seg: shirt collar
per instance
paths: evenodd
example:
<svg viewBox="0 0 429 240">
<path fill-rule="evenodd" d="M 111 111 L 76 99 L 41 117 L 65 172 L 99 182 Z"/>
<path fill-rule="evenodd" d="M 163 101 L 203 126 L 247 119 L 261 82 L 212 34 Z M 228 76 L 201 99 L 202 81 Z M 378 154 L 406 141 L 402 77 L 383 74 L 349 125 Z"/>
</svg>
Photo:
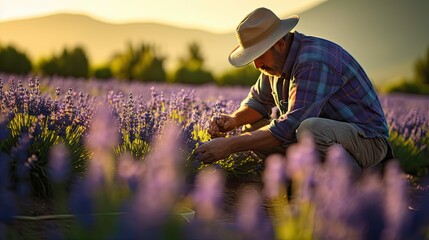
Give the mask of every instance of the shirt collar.
<svg viewBox="0 0 429 240">
<path fill-rule="evenodd" d="M 300 48 L 300 44 L 303 37 L 303 34 L 299 33 L 300 32 L 295 31 L 293 35 L 293 40 L 286 59 L 285 64 L 282 71 L 283 71 L 282 78 L 286 79 L 290 79 L 292 68 L 299 49 Z"/>
</svg>

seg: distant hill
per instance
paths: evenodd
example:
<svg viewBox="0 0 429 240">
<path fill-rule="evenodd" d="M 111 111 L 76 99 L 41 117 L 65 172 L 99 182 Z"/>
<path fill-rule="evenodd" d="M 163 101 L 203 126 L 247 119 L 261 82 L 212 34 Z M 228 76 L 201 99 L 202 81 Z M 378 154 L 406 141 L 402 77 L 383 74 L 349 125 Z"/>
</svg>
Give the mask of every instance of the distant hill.
<svg viewBox="0 0 429 240">
<path fill-rule="evenodd" d="M 305 34 L 318 36 L 332 40 L 338 43 L 354 55 L 357 60 L 363 65 L 375 84 L 383 84 L 397 77 L 404 76 L 411 76 L 414 61 L 423 55 L 429 46 L 429 33 L 428 29 L 429 19 L 429 1 L 423 0 L 391 0 L 387 1 L 375 0 L 330 0 L 300 14 L 300 20 L 296 30 Z M 122 51 L 129 41 L 135 44 L 143 42 L 155 45 L 161 54 L 167 57 L 167 67 L 174 67 L 178 57 L 185 55 L 187 45 L 193 40 L 200 44 L 208 68 L 216 72 L 231 68 L 227 61 L 227 56 L 236 45 L 235 33 L 218 34 L 196 29 L 188 29 L 153 23 L 112 24 L 99 21 L 84 15 L 64 14 L 5 22 L 0 22 L 0 44 L 7 44 L 12 43 L 29 54 L 33 60 L 59 52 L 65 46 L 73 47 L 79 44 L 84 47 L 88 54 L 92 63 L 102 63 L 106 61 L 116 52 Z"/>
<path fill-rule="evenodd" d="M 374 81 L 380 84 L 399 76 L 411 76 L 414 63 L 418 57 L 422 57 L 426 52 L 429 46 L 429 0 L 391 0 L 387 1 L 377 0 L 329 0 L 301 14 L 297 30 L 310 35 L 320 36 L 337 42 L 349 51 L 365 68 L 368 74 Z"/>
<path fill-rule="evenodd" d="M 49 56 L 62 50 L 64 46 L 73 47 L 79 44 L 84 47 L 92 63 L 102 63 L 108 61 L 114 53 L 124 50 L 129 41 L 136 46 L 141 43 L 152 44 L 156 47 L 159 53 L 167 57 L 167 65 L 173 66 L 177 59 L 187 53 L 187 45 L 194 41 L 199 43 L 208 66 L 212 69 L 218 71 L 224 70 L 227 65 L 227 56 L 236 43 L 233 34 L 216 34 L 201 30 L 180 28 L 154 23 L 140 23 L 118 24 L 105 23 L 84 15 L 68 14 L 57 14 L 43 17 L 5 22 L 0 22 L 0 44 L 13 43 L 21 49 L 26 51 L 32 59 L 37 59 L 43 56 Z"/>
</svg>

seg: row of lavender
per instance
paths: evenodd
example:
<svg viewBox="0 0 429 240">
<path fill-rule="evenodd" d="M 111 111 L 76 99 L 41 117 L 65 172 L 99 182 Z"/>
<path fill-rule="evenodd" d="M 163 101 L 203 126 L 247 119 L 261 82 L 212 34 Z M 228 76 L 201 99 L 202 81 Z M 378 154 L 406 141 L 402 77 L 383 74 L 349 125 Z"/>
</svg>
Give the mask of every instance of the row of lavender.
<svg viewBox="0 0 429 240">
<path fill-rule="evenodd" d="M 8 81 L 0 83 L 0 136 L 1 144 L 0 169 L 2 173 L 0 180 L 0 220 L 5 223 L 20 211 L 15 205 L 12 192 L 24 197 L 31 193 L 43 196 L 56 194 L 58 184 L 66 184 L 68 199 L 65 210 L 78 215 L 86 235 L 89 228 L 97 232 L 97 219 L 89 213 L 114 210 L 128 212 L 117 221 L 118 226 L 110 228 L 108 234 L 130 237 L 126 234 L 147 234 L 160 237 L 164 236 L 166 227 L 170 226 L 174 206 L 190 202 L 197 211 L 197 221 L 184 225 L 174 222 L 179 225 L 177 236 L 185 238 L 218 237 L 207 234 L 225 234 L 233 238 L 246 236 L 287 237 L 298 235 L 309 239 L 314 234 L 330 238 L 350 236 L 359 237 L 376 234 L 423 234 L 420 230 L 427 223 L 423 217 L 426 209 L 416 212 L 407 211 L 407 192 L 399 165 L 390 164 L 385 179 L 370 174 L 360 185 L 353 182 L 344 171 L 332 172 L 341 168 L 341 152 L 334 152 L 328 163 L 339 165 L 333 168 L 319 166 L 312 155 L 311 144 L 297 145 L 294 152 L 288 154 L 288 161 L 278 156 L 266 161 L 264 173 L 265 188 L 262 196 L 253 190 L 243 191 L 243 209 L 238 212 L 234 227 L 215 224 L 214 220 L 220 212 L 222 186 L 225 176 L 251 175 L 260 173 L 264 167 L 260 160 L 249 153 L 234 155 L 218 163 L 215 170 L 207 170 L 191 153 L 195 146 L 210 139 L 205 130 L 209 119 L 222 112 L 231 113 L 246 94 L 246 89 L 237 88 L 219 89 L 212 86 L 199 87 L 156 85 L 155 88 L 142 85 L 121 84 L 116 82 L 84 82 L 71 79 L 41 79 L 29 78 L 24 87 L 25 80 L 2 77 Z M 397 147 L 409 156 L 400 163 L 405 166 L 416 156 L 418 164 L 410 165 L 420 167 L 427 162 L 427 99 L 398 96 L 382 96 L 381 100 Z M 282 197 L 287 188 L 282 184 L 289 178 L 294 178 L 296 202 L 287 204 Z M 270 217 L 262 216 L 261 197 L 270 204 Z M 195 187 L 192 191 L 186 190 L 184 182 L 197 175 Z M 335 189 L 335 194 L 327 193 L 326 189 Z M 56 234 L 65 233 L 59 230 Z"/>
<path fill-rule="evenodd" d="M 140 133 L 130 134 L 131 139 L 147 139 L 150 130 L 156 130 L 150 124 L 162 125 L 165 118 L 172 118 L 183 125 L 191 125 L 187 128 L 195 127 L 199 130 L 204 130 L 208 121 L 214 114 L 213 110 L 218 106 L 217 111 L 230 112 L 236 108 L 241 100 L 246 96 L 248 89 L 239 87 L 219 88 L 213 85 L 198 86 L 178 85 L 173 86 L 166 84 L 143 85 L 136 83 L 119 83 L 115 81 L 106 82 L 90 81 L 62 78 L 46 78 L 41 89 L 31 90 L 33 95 L 28 106 L 31 115 L 40 117 L 47 116 L 54 120 L 50 121 L 49 128 L 58 127 L 63 133 L 70 124 L 71 119 L 76 122 L 71 123 L 73 130 L 82 132 L 82 128 L 86 129 L 94 107 L 101 103 L 109 103 L 115 113 L 116 120 L 120 122 L 121 132 L 136 132 L 135 126 L 140 126 Z M 429 153 L 427 132 L 428 124 L 428 98 L 423 96 L 401 95 L 380 96 L 391 132 L 391 141 L 394 146 L 397 158 L 401 160 L 401 167 L 407 172 L 414 174 L 419 174 L 427 172 Z M 16 100 L 12 99 L 10 105 L 16 101 L 18 110 L 23 112 L 24 105 L 18 92 Z M 51 103 L 45 102 L 51 100 L 57 109 L 49 109 Z M 42 90 L 46 96 L 35 97 Z M 0 76 L 3 79 L 10 80 L 9 76 Z M 29 84 L 29 88 L 35 87 Z M 37 100 L 37 106 L 33 106 Z M 201 140 L 207 140 L 206 136 Z M 54 99 L 49 98 L 54 95 Z M 61 109 L 58 104 L 62 104 Z M 121 139 L 126 139 L 123 135 Z"/>
</svg>

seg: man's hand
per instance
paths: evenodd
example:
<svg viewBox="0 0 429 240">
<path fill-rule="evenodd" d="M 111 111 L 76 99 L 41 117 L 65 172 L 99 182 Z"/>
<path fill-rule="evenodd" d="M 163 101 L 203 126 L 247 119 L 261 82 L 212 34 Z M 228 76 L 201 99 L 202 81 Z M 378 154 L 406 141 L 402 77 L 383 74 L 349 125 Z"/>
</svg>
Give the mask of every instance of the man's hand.
<svg viewBox="0 0 429 240">
<path fill-rule="evenodd" d="M 213 117 L 211 120 L 210 125 L 208 131 L 212 138 L 215 138 L 225 136 L 225 133 L 234 129 L 238 126 L 236 117 L 231 116 L 227 115 L 222 115 L 218 118 Z"/>
<path fill-rule="evenodd" d="M 231 154 L 229 147 L 228 139 L 226 138 L 216 138 L 204 143 L 195 149 L 193 153 L 196 156 L 198 156 L 199 160 L 207 164 L 215 162 L 215 161 L 223 159 L 227 157 Z"/>
</svg>

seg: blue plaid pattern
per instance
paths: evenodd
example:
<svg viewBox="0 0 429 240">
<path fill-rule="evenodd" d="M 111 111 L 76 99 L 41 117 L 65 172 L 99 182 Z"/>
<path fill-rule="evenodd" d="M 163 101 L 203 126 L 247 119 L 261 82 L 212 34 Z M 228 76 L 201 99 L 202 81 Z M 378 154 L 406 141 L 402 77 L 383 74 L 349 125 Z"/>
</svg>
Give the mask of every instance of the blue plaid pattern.
<svg viewBox="0 0 429 240">
<path fill-rule="evenodd" d="M 315 37 L 307 36 L 295 31 L 293 41 L 284 66 L 282 78 L 272 77 L 261 74 L 257 81 L 252 87 L 247 98 L 242 103 L 260 112 L 264 117 L 269 118 L 273 107 L 277 106 L 281 115 L 270 123 L 269 130 L 274 136 L 283 141 L 285 146 L 295 141 L 295 131 L 302 121 L 311 117 L 321 117 L 351 123 L 363 137 L 369 138 L 380 137 L 388 138 L 389 134 L 387 122 L 376 92 L 370 80 L 358 62 L 346 51 L 336 44 L 327 40 Z"/>
</svg>

